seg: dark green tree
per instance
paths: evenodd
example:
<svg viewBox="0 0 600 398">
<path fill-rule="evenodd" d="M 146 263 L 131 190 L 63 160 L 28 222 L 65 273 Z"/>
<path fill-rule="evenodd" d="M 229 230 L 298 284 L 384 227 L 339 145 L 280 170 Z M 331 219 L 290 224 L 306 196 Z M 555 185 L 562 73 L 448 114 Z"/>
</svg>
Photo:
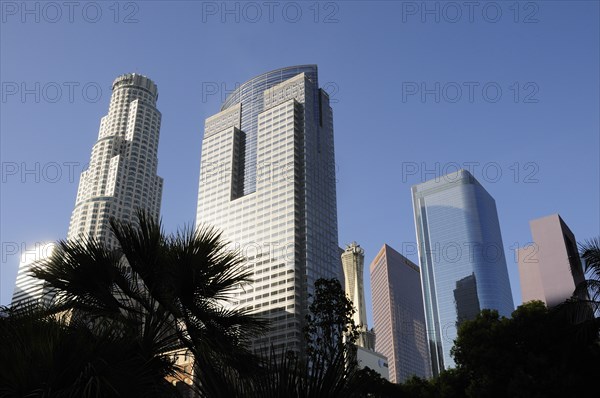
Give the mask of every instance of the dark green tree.
<svg viewBox="0 0 600 398">
<path fill-rule="evenodd" d="M 212 376 L 215 381 L 206 391 L 208 396 L 219 396 L 253 398 L 279 397 L 300 398 L 338 397 L 342 398 L 374 396 L 378 398 L 391 383 L 382 379 L 372 370 L 358 370 L 353 345 L 358 335 L 358 329 L 352 321 L 353 307 L 337 280 L 318 279 L 315 284 L 315 293 L 306 318 L 305 334 L 307 350 L 306 354 L 289 352 L 277 353 L 273 350 L 266 357 L 260 370 L 249 377 L 240 377 L 230 372 L 215 372 Z"/>
<path fill-rule="evenodd" d="M 337 279 L 321 279 L 315 281 L 313 300 L 309 307 L 309 312 L 306 316 L 306 324 L 304 329 L 307 348 L 307 353 L 309 361 L 323 360 L 325 365 L 333 363 L 340 354 L 346 356 L 351 362 L 355 355 L 353 347 L 359 335 L 359 330 L 353 319 L 355 310 L 351 301 L 346 295 Z M 354 362 L 351 366 L 357 366 Z"/>
<path fill-rule="evenodd" d="M 48 316 L 35 309 L 19 307 L 17 314 L 8 308 L 0 323 L 0 336 L 5 343 L 0 348 L 2 362 L 0 378 L 0 397 L 110 397 L 173 396 L 173 387 L 165 381 L 166 376 L 174 375 L 174 367 L 171 359 L 149 348 L 141 338 L 132 336 L 121 330 L 98 324 L 94 329 L 80 322 L 68 322 L 68 316 Z"/>
<path fill-rule="evenodd" d="M 579 286 L 577 288 L 575 296 L 577 296 L 579 292 L 586 293 L 581 296 L 588 296 L 588 304 L 594 315 L 598 315 L 600 311 L 600 238 L 594 238 L 580 245 L 580 255 L 584 263 L 584 273 L 591 276 Z"/>
<path fill-rule="evenodd" d="M 33 272 L 50 287 L 53 305 L 48 309 L 13 308 L 0 321 L 0 337 L 12 344 L 2 344 L 0 351 L 5 370 L 0 373 L 0 396 L 154 397 L 176 396 L 176 390 L 166 383 L 165 376 L 177 376 L 183 371 L 172 361 L 173 353 L 182 350 L 190 351 L 195 359 L 195 376 L 201 385 L 212 381 L 206 377 L 217 368 L 240 373 L 255 371 L 257 360 L 249 351 L 249 340 L 260 333 L 266 324 L 244 310 L 227 308 L 223 304 L 232 300 L 234 288 L 251 282 L 249 273 L 241 269 L 242 257 L 227 250 L 218 232 L 210 228 L 186 229 L 171 236 L 164 234 L 160 223 L 140 212 L 136 224 L 111 221 L 111 229 L 121 248 L 113 250 L 97 240 L 90 238 L 59 243 L 50 258 Z"/>
<path fill-rule="evenodd" d="M 443 371 L 436 378 L 429 380 L 413 378 L 398 386 L 398 396 L 427 398 L 490 397 L 557 397 L 578 396 L 595 389 L 594 378 L 600 368 L 600 347 L 599 342 L 600 320 L 597 316 L 600 309 L 600 239 L 595 238 L 580 245 L 580 255 L 583 260 L 588 279 L 578 286 L 572 297 L 559 306 L 549 309 L 541 302 L 529 302 L 517 308 L 509 319 L 500 317 L 496 311 L 484 310 L 474 319 L 463 323 L 460 327 L 453 351 L 457 367 Z"/>
<path fill-rule="evenodd" d="M 572 298 L 561 305 L 558 309 L 561 313 L 573 323 L 579 325 L 578 332 L 579 338 L 585 340 L 600 333 L 600 238 L 596 238 L 587 241 L 580 245 L 580 256 L 583 261 L 584 267 L 584 274 L 588 277 L 583 282 L 579 283 L 574 292 Z"/>
<path fill-rule="evenodd" d="M 599 369 L 600 353 L 597 336 L 593 336 L 585 341 L 576 337 L 578 326 L 569 322 L 556 310 L 548 310 L 542 302 L 534 301 L 518 307 L 513 313 L 510 319 L 501 317 L 494 310 L 483 310 L 474 320 L 466 321 L 460 326 L 452 353 L 455 359 L 458 371 L 464 375 L 468 381 L 465 391 L 466 397 L 554 397 L 577 396 L 594 388 L 594 376 Z"/>
</svg>

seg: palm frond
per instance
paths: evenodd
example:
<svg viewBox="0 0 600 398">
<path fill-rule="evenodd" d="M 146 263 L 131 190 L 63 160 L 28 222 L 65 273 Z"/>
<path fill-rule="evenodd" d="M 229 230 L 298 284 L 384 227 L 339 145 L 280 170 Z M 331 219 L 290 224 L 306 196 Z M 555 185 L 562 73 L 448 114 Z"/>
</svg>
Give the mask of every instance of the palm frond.
<svg viewBox="0 0 600 398">
<path fill-rule="evenodd" d="M 60 304 L 67 303 L 73 307 L 82 310 L 106 315 L 117 314 L 126 307 L 125 302 L 118 299 L 119 292 L 118 285 L 127 286 L 128 278 L 123 271 L 118 253 L 110 250 L 93 238 L 84 238 L 74 241 L 60 241 L 50 257 L 31 269 L 34 276 L 45 281 L 50 290 L 49 295 Z"/>
<path fill-rule="evenodd" d="M 228 250 L 220 232 L 210 227 L 182 229 L 172 236 L 165 235 L 160 222 L 139 211 L 137 222 L 128 223 L 111 220 L 111 228 L 120 248 L 114 249 L 95 239 L 87 237 L 58 243 L 51 257 L 33 268 L 33 274 L 44 281 L 49 290 L 50 305 L 42 306 L 36 302 L 24 302 L 14 308 L 4 309 L 0 322 L 0 337 L 15 344 L 2 346 L 2 357 L 17 365 L 13 371 L 0 375 L 0 395 L 5 396 L 51 396 L 105 397 L 116 396 L 173 396 L 177 390 L 165 380 L 167 376 L 176 381 L 183 371 L 175 362 L 173 353 L 186 349 L 195 357 L 194 373 L 198 373 L 204 390 L 232 392 L 242 397 L 252 383 L 236 387 L 231 383 L 231 377 L 243 379 L 257 374 L 260 359 L 250 351 L 250 341 L 266 329 L 267 322 L 249 311 L 235 305 L 235 292 L 251 282 L 251 273 L 243 268 L 243 259 L 238 253 Z"/>
<path fill-rule="evenodd" d="M 586 273 L 591 273 L 596 280 L 600 280 L 600 238 L 596 237 L 585 241 L 585 242 L 579 245 L 580 253 L 581 258 L 584 260 L 584 268 Z"/>
</svg>

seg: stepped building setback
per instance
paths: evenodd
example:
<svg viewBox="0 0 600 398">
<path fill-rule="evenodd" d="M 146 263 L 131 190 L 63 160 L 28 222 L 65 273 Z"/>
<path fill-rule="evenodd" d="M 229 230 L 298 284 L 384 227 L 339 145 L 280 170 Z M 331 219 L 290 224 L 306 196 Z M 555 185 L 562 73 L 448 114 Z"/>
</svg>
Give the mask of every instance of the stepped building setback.
<svg viewBox="0 0 600 398">
<path fill-rule="evenodd" d="M 98 139 L 93 147 L 88 168 L 81 173 L 75 205 L 71 216 L 67 240 L 75 240 L 84 236 L 95 238 L 114 248 L 117 243 L 110 233 L 109 219 L 114 216 L 117 220 L 136 222 L 135 212 L 139 209 L 144 210 L 152 217 L 159 219 L 163 181 L 157 174 L 158 159 L 157 154 L 161 119 L 161 115 L 156 106 L 158 95 L 157 86 L 147 77 L 134 73 L 120 76 L 113 83 L 108 114 L 101 119 Z M 29 274 L 29 269 L 49 257 L 50 250 L 44 250 L 32 261 L 22 261 L 18 273 L 17 282 L 12 302 L 13 304 L 24 299 L 41 299 L 44 291 L 43 284 Z"/>
<path fill-rule="evenodd" d="M 234 305 L 244 307 L 271 320 L 271 328 L 262 339 L 255 342 L 257 348 L 270 346 L 303 352 L 303 338 L 302 327 L 316 278 L 339 278 L 340 264 L 338 243 L 333 127 L 333 116 L 327 93 L 319 87 L 317 65 L 303 65 L 283 68 L 262 74 L 244 83 L 228 96 L 218 113 L 206 119 L 203 139 L 196 225 L 209 224 L 221 230 L 225 239 L 246 258 L 245 267 L 252 272 L 254 284 L 237 290 Z"/>
<path fill-rule="evenodd" d="M 120 76 L 114 81 L 108 114 L 101 119 L 98 139 L 93 148 L 88 168 L 81 175 L 75 206 L 72 214 L 67 238 L 71 240 L 83 235 L 92 236 L 112 246 L 117 245 L 109 231 L 109 218 L 114 217 L 119 220 L 136 222 L 135 211 L 142 208 L 158 220 L 160 211 L 163 183 L 163 179 L 157 175 L 158 159 L 157 154 L 161 119 L 161 115 L 156 106 L 158 92 L 156 84 L 147 77 L 135 73 Z"/>
</svg>

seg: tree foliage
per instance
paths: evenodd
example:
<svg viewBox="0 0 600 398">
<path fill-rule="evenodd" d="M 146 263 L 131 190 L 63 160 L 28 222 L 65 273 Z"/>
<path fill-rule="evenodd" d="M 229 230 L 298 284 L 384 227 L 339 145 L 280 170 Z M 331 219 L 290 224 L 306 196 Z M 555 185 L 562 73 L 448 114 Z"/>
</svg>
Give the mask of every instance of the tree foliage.
<svg viewBox="0 0 600 398">
<path fill-rule="evenodd" d="M 438 377 L 428 380 L 413 378 L 399 386 L 398 396 L 417 397 L 563 397 L 578 396 L 596 390 L 594 377 L 600 370 L 600 320 L 597 316 L 600 305 L 600 240 L 595 238 L 580 245 L 580 255 L 585 265 L 585 271 L 589 278 L 578 286 L 572 297 L 557 307 L 549 309 L 541 302 L 535 301 L 519 306 L 512 314 L 511 318 L 500 317 L 496 311 L 484 310 L 474 319 L 461 323 L 452 353 L 457 367 L 442 371 Z"/>
<path fill-rule="evenodd" d="M 218 397 L 261 398 L 271 397 L 302 398 L 338 397 L 342 398 L 371 396 L 381 387 L 380 383 L 389 383 L 370 370 L 358 370 L 353 346 L 358 334 L 358 329 L 354 324 L 352 318 L 354 308 L 336 279 L 320 279 L 315 282 L 315 293 L 306 318 L 305 341 L 307 349 L 306 353 L 287 352 L 277 353 L 272 349 L 269 355 L 265 355 L 259 371 L 247 376 L 241 376 L 225 371 L 217 371 L 211 375 L 212 384 L 203 386 L 205 395 Z"/>
<path fill-rule="evenodd" d="M 564 318 L 559 310 L 548 310 L 542 302 L 534 301 L 518 307 L 513 313 L 511 319 L 500 317 L 496 311 L 484 310 L 473 320 L 465 322 L 461 326 L 452 352 L 458 368 L 469 381 L 465 392 L 467 397 L 555 397 L 576 396 L 590 390 L 594 382 L 593 376 L 599 371 L 600 351 L 597 335 L 585 340 L 577 338 L 577 330 L 582 326 L 573 324 Z"/>
<path fill-rule="evenodd" d="M 235 290 L 251 281 L 249 272 L 244 270 L 239 255 L 227 250 L 219 234 L 212 228 L 189 229 L 165 236 L 160 224 L 140 212 L 137 224 L 112 221 L 111 227 L 121 249 L 114 250 L 91 238 L 59 243 L 50 259 L 34 269 L 34 274 L 46 283 L 51 298 L 49 307 L 27 302 L 0 311 L 0 359 L 0 397 L 175 397 L 183 395 L 166 378 L 179 379 L 187 372 L 175 363 L 174 353 L 183 350 L 194 356 L 194 390 L 201 397 L 408 397 L 437 398 L 480 397 L 557 397 L 578 396 L 595 390 L 595 377 L 600 369 L 599 319 L 595 317 L 600 304 L 600 242 L 597 238 L 581 246 L 581 253 L 590 279 L 579 286 L 572 299 L 549 311 L 542 302 L 531 302 L 518 307 L 509 318 L 500 317 L 496 311 L 484 310 L 474 319 L 461 323 L 452 353 L 457 366 L 428 381 L 414 377 L 401 384 L 392 384 L 370 369 L 357 369 L 354 345 L 360 331 L 353 321 L 354 308 L 337 280 L 317 280 L 306 320 L 305 333 L 306 353 L 270 351 L 269 355 L 255 356 L 249 349 L 249 342 L 264 330 L 268 323 L 241 309 L 223 304 L 232 303 Z"/>
<path fill-rule="evenodd" d="M 309 307 L 309 312 L 306 316 L 306 324 L 304 330 L 308 357 L 310 361 L 324 360 L 324 365 L 335 362 L 336 357 L 342 354 L 352 357 L 355 355 L 350 355 L 359 334 L 359 330 L 353 319 L 354 309 L 352 301 L 348 298 L 337 279 L 322 279 L 315 281 L 315 293 L 312 302 Z"/>
<path fill-rule="evenodd" d="M 177 396 L 177 392 L 166 383 L 165 376 L 178 377 L 183 371 L 174 363 L 173 352 L 187 349 L 195 358 L 196 377 L 201 381 L 215 368 L 241 373 L 254 371 L 257 361 L 249 349 L 249 341 L 263 330 L 266 323 L 244 310 L 223 306 L 232 300 L 234 288 L 250 282 L 250 274 L 241 267 L 242 259 L 235 253 L 228 251 L 218 232 L 211 228 L 187 229 L 170 236 L 165 235 L 160 224 L 140 212 L 136 224 L 111 221 L 111 229 L 119 244 L 119 249 L 113 250 L 94 238 L 59 242 L 51 257 L 32 272 L 50 287 L 52 307 L 42 309 L 24 304 L 8 310 L 8 316 L 0 319 L 0 332 L 4 342 L 11 341 L 15 344 L 2 344 L 2 362 L 11 365 L 7 372 L 0 372 L 3 397 L 23 396 L 132 397 L 137 396 L 152 397 Z"/>
</svg>

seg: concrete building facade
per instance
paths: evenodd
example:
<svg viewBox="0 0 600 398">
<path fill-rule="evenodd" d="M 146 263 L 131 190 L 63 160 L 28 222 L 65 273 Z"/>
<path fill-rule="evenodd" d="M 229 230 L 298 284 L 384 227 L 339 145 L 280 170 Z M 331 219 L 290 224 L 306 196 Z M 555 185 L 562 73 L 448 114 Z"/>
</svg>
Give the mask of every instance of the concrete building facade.
<svg viewBox="0 0 600 398">
<path fill-rule="evenodd" d="M 116 242 L 109 232 L 109 218 L 114 217 L 123 221 L 136 221 L 135 210 L 142 209 L 158 219 L 160 211 L 163 181 L 157 174 L 158 160 L 157 154 L 161 119 L 161 115 L 156 106 L 158 92 L 156 84 L 147 77 L 135 73 L 120 76 L 113 83 L 108 114 L 101 119 L 98 139 L 93 148 L 88 168 L 81 173 L 75 206 L 71 217 L 67 239 L 71 240 L 81 236 L 92 236 L 114 247 Z"/>
<path fill-rule="evenodd" d="M 361 330 L 356 344 L 361 347 L 371 350 L 375 350 L 375 337 L 373 333 L 368 330 L 366 309 L 364 293 L 364 250 L 355 242 L 349 244 L 342 254 L 341 258 L 344 275 L 344 289 L 347 295 L 352 302 L 355 308 L 355 312 L 353 316 L 353 321 Z"/>
<path fill-rule="evenodd" d="M 45 300 L 47 305 L 48 298 L 46 294 L 48 290 L 44 285 L 43 281 L 32 276 L 31 272 L 33 267 L 40 264 L 51 256 L 55 246 L 54 242 L 48 242 L 36 245 L 31 251 L 23 253 L 20 260 L 15 287 L 11 302 L 11 307 L 20 303 Z"/>
<path fill-rule="evenodd" d="M 547 306 L 551 307 L 561 303 L 572 296 L 577 285 L 584 281 L 585 277 L 574 234 L 558 214 L 554 214 L 530 221 L 530 225 L 533 243 L 517 250 L 517 255 L 520 279 L 522 298 L 523 303 L 533 300 L 543 301 Z"/>
<path fill-rule="evenodd" d="M 340 262 L 337 240 L 337 219 L 333 130 L 333 116 L 327 93 L 318 86 L 317 65 L 302 65 L 279 69 L 262 74 L 244 83 L 228 96 L 219 113 L 206 119 L 203 141 L 196 225 L 211 225 L 222 231 L 225 239 L 246 258 L 245 268 L 252 272 L 254 283 L 235 292 L 235 305 L 244 307 L 271 320 L 271 327 L 265 337 L 255 342 L 257 348 L 270 346 L 303 352 L 302 328 L 309 301 L 309 295 L 314 293 L 314 281 L 319 278 L 339 278 Z"/>
<path fill-rule="evenodd" d="M 385 244 L 370 265 L 370 271 L 376 350 L 387 357 L 389 369 L 389 380 L 395 383 L 400 383 L 415 375 L 422 378 L 430 378 L 431 374 L 419 269 L 416 265 L 389 246 Z"/>
<path fill-rule="evenodd" d="M 113 83 L 108 114 L 101 119 L 97 142 L 93 147 L 88 168 L 81 173 L 75 205 L 71 218 L 66 240 L 74 240 L 84 236 L 93 237 L 112 247 L 116 247 L 116 242 L 109 232 L 109 221 L 111 217 L 124 221 L 136 222 L 135 211 L 141 208 L 157 219 L 159 218 L 163 182 L 162 178 L 157 176 L 158 160 L 157 156 L 161 117 L 156 105 L 158 94 L 157 86 L 147 77 L 135 73 L 119 76 Z M 41 300 L 46 291 L 41 281 L 31 276 L 30 271 L 33 266 L 41 264 L 50 256 L 51 250 L 45 249 L 36 254 L 34 261 L 22 260 L 19 269 L 12 304 L 27 299 Z M 51 300 L 45 296 L 43 300 Z M 54 247 L 52 242 L 47 245 Z"/>
</svg>

